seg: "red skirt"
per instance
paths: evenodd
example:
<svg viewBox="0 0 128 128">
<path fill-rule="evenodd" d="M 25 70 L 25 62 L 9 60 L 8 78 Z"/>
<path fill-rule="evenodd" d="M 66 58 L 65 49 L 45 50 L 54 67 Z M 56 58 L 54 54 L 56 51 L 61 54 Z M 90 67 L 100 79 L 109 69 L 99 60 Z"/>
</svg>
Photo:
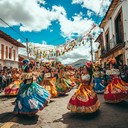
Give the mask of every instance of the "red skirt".
<svg viewBox="0 0 128 128">
<path fill-rule="evenodd" d="M 128 84 L 123 81 L 119 78 L 114 78 L 107 86 L 104 92 L 104 98 L 106 102 L 111 103 L 117 103 L 122 101 L 128 98 Z"/>
<path fill-rule="evenodd" d="M 14 81 L 7 86 L 4 90 L 5 95 L 9 95 L 7 96 L 12 95 L 17 95 L 18 93 L 21 81 L 20 80 L 16 80 Z"/>
<path fill-rule="evenodd" d="M 98 110 L 100 106 L 100 103 L 95 92 L 91 89 L 83 88 L 81 89 L 82 86 L 80 86 L 80 87 L 71 98 L 68 104 L 67 108 L 70 110 L 71 110 L 71 112 L 86 113 L 92 113 Z"/>
</svg>

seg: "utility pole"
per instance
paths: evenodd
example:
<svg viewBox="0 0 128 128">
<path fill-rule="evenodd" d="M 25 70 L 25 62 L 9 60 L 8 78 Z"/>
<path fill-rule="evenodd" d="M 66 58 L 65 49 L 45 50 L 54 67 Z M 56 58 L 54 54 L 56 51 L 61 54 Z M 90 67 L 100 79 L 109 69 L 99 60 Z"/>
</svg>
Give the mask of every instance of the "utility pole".
<svg viewBox="0 0 128 128">
<path fill-rule="evenodd" d="M 90 50 L 91 56 L 91 60 L 93 63 L 93 53 L 92 40 L 92 36 L 90 34 L 90 42 L 91 52 Z"/>
<path fill-rule="evenodd" d="M 28 38 L 26 38 L 26 42 L 27 52 L 27 59 L 29 59 L 29 53 L 28 42 Z"/>
</svg>

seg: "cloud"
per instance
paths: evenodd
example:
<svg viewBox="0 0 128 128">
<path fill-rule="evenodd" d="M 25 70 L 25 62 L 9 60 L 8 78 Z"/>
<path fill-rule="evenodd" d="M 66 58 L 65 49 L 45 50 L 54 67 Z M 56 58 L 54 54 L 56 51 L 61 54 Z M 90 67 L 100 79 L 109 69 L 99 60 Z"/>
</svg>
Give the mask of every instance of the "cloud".
<svg viewBox="0 0 128 128">
<path fill-rule="evenodd" d="M 90 18 L 93 14 L 93 12 L 89 10 L 87 12 L 88 17 Z"/>
<path fill-rule="evenodd" d="M 43 50 L 55 48 L 55 46 L 53 45 L 47 45 L 47 44 L 44 40 L 41 45 L 40 43 L 29 42 L 29 46 L 31 44 L 32 45 L 38 49 L 42 49 Z M 18 53 L 19 54 L 27 56 L 27 52 L 26 48 L 19 48 Z M 22 42 L 22 45 L 23 43 L 26 47 L 26 43 Z"/>
<path fill-rule="evenodd" d="M 112 0 L 104 0 L 105 1 L 102 0 L 72 0 L 72 4 L 79 4 L 84 8 L 86 8 L 96 13 L 97 14 L 98 14 L 100 10 L 100 15 L 103 16 L 106 11 L 107 7 L 110 5 L 111 1 Z M 101 2 L 103 1 L 103 3 Z"/>
<path fill-rule="evenodd" d="M 91 60 L 91 56 L 90 51 L 91 50 L 90 43 L 89 42 L 85 42 L 85 45 L 84 46 L 80 46 L 76 48 L 72 51 L 69 52 L 58 58 L 63 64 L 70 64 L 77 61 L 78 60 L 82 59 Z M 97 49 L 99 45 L 99 43 L 95 43 L 93 40 L 93 56 L 94 54 L 94 53 Z"/>
<path fill-rule="evenodd" d="M 60 27 L 62 34 L 62 36 L 65 37 L 72 37 L 73 33 L 77 33 L 77 36 L 80 36 L 81 35 L 91 28 L 91 27 L 94 22 L 92 19 L 84 18 L 82 18 L 83 13 L 82 15 L 81 13 L 72 17 L 73 19 L 74 20 L 70 20 L 65 17 L 64 16 L 59 19 L 59 21 L 61 28 Z"/>
<path fill-rule="evenodd" d="M 62 8 L 64 7 L 57 6 L 53 6 L 51 11 L 43 7 L 40 7 L 40 5 L 36 3 L 41 3 L 45 4 L 44 0 L 18 0 L 20 1 L 14 0 L 0 0 L 0 14 L 1 18 L 7 22 L 10 26 L 19 26 L 21 32 L 22 31 L 30 31 L 28 32 L 35 31 L 40 31 L 46 29 L 51 25 L 51 21 L 57 20 L 60 16 L 65 15 L 66 15 L 66 11 Z M 0 22 L 0 26 L 5 27 L 9 27 L 4 24 L 5 23 Z"/>
<path fill-rule="evenodd" d="M 43 0 L 0 0 L 0 15 L 3 20 L 4 20 L 12 26 L 19 26 L 20 31 L 30 31 L 28 32 L 36 31 L 40 31 L 46 29 L 50 26 L 52 21 L 56 21 L 58 22 L 60 26 L 61 34 L 63 37 L 67 37 L 71 40 L 74 36 L 78 37 L 84 34 L 86 34 L 91 27 L 94 22 L 92 19 L 84 18 L 84 14 L 80 12 L 78 15 L 74 14 L 71 19 L 67 19 L 67 13 L 63 7 L 54 5 L 51 10 L 45 8 L 44 6 L 40 7 L 40 4 L 45 4 L 47 3 Z M 76 61 L 78 59 L 86 58 L 90 58 L 90 48 L 88 45 L 85 47 L 81 47 L 77 48 L 61 57 L 60 58 L 63 63 L 68 63 Z M 100 1 L 102 0 L 95 0 L 95 4 L 93 0 L 76 0 L 78 1 L 73 1 L 72 4 L 81 4 L 83 8 L 84 6 L 92 11 L 88 11 L 88 16 L 91 16 L 91 12 L 94 13 L 92 12 L 98 13 L 99 5 Z M 43 44 L 31 42 L 33 44 L 40 48 L 44 49 L 48 49 L 54 47 L 53 45 L 47 45 L 47 43 L 42 42 Z M 26 50 L 21 49 L 19 53 L 21 54 L 25 54 L 26 56 Z M 95 30 L 95 37 L 99 31 L 98 26 Z M 6 25 L 1 22 L 0 21 L 0 26 L 3 27 L 7 27 Z"/>
<path fill-rule="evenodd" d="M 82 59 L 91 60 L 90 49 L 91 51 L 90 42 L 86 42 L 85 40 L 85 45 L 77 46 L 77 47 L 73 49 L 73 51 L 68 52 L 63 55 L 59 57 L 57 57 L 59 60 L 60 61 L 64 64 L 70 64 L 77 61 L 78 60 Z M 31 42 L 31 45 L 35 46 L 37 49 L 48 50 L 57 48 L 56 47 L 56 46 L 44 44 L 42 44 Z M 19 53 L 20 55 L 24 55 L 27 56 L 27 52 L 26 48 L 19 48 Z M 99 45 L 100 44 L 93 41 L 93 55 L 95 55 L 94 53 L 97 49 Z M 26 43 L 22 43 L 25 45 L 26 45 Z"/>
<path fill-rule="evenodd" d="M 12 26 L 19 26 L 21 32 L 22 31 L 28 31 L 30 32 L 35 31 L 39 31 L 47 29 L 51 24 L 52 21 L 58 21 L 60 25 L 61 34 L 63 37 L 67 37 L 71 38 L 74 32 L 78 34 L 78 36 L 85 31 L 90 28 L 91 24 L 95 22 L 91 19 L 83 18 L 83 14 L 81 11 L 79 14 L 72 16 L 72 18 L 73 20 L 67 18 L 67 14 L 65 10 L 62 6 L 58 6 L 54 5 L 51 10 L 47 9 L 44 7 L 40 7 L 38 3 L 42 3 L 45 4 L 44 0 L 18 0 L 20 1 L 14 0 L 1 0 L 0 3 L 0 15 L 3 20 L 4 20 Z M 7 26 L 1 22 L 0 21 L 0 26 L 5 27 L 9 27 Z M 49 31 L 52 32 L 52 30 Z M 23 4 L 24 2 L 24 6 Z"/>
</svg>

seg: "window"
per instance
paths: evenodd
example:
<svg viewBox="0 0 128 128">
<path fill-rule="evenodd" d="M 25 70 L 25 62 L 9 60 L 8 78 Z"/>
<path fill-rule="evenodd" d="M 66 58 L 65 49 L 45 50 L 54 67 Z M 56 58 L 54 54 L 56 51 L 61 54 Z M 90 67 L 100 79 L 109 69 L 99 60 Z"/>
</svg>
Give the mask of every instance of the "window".
<svg viewBox="0 0 128 128">
<path fill-rule="evenodd" d="M 123 43 L 123 24 L 122 11 L 119 11 L 119 12 L 115 20 L 115 28 L 116 40 L 117 44 L 122 43 Z"/>
<path fill-rule="evenodd" d="M 8 46 L 6 46 L 6 58 L 8 58 Z"/>
<path fill-rule="evenodd" d="M 17 51 L 13 50 L 14 61 L 16 58 L 16 53 L 15 52 Z"/>
<path fill-rule="evenodd" d="M 109 51 L 110 49 L 110 44 L 109 35 L 109 31 L 107 29 L 107 32 L 105 34 L 106 46 L 106 50 Z"/>
<path fill-rule="evenodd" d="M 1 58 L 3 61 L 4 57 L 4 46 L 5 45 L 1 44 Z"/>
<path fill-rule="evenodd" d="M 12 59 L 12 48 L 9 48 L 9 59 Z"/>
</svg>

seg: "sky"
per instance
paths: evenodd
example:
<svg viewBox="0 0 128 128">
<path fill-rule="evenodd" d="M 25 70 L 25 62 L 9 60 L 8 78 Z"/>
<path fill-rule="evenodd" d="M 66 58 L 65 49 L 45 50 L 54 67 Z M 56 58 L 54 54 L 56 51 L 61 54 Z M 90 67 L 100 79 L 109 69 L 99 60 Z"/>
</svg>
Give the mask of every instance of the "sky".
<svg viewBox="0 0 128 128">
<path fill-rule="evenodd" d="M 0 29 L 15 39 L 23 43 L 25 42 L 25 38 L 28 38 L 29 44 L 30 42 L 32 43 L 41 46 L 45 45 L 49 47 L 49 45 L 57 46 L 63 44 L 69 40 L 69 41 L 78 37 L 85 34 L 92 26 L 92 24 L 96 24 L 97 26 L 94 31 L 95 35 L 95 39 L 101 31 L 98 26 L 102 20 L 111 2 L 111 0 L 0 0 L 0 18 L 1 18 L 17 31 L 17 32 L 21 34 L 22 36 L 16 33 L 12 30 L 4 23 L 0 20 Z M 74 49 L 74 50 L 59 58 L 63 63 L 71 63 L 79 59 L 83 59 L 90 58 L 90 44 L 88 43 L 83 46 Z M 99 45 L 94 43 L 93 47 L 95 51 Z"/>
</svg>

